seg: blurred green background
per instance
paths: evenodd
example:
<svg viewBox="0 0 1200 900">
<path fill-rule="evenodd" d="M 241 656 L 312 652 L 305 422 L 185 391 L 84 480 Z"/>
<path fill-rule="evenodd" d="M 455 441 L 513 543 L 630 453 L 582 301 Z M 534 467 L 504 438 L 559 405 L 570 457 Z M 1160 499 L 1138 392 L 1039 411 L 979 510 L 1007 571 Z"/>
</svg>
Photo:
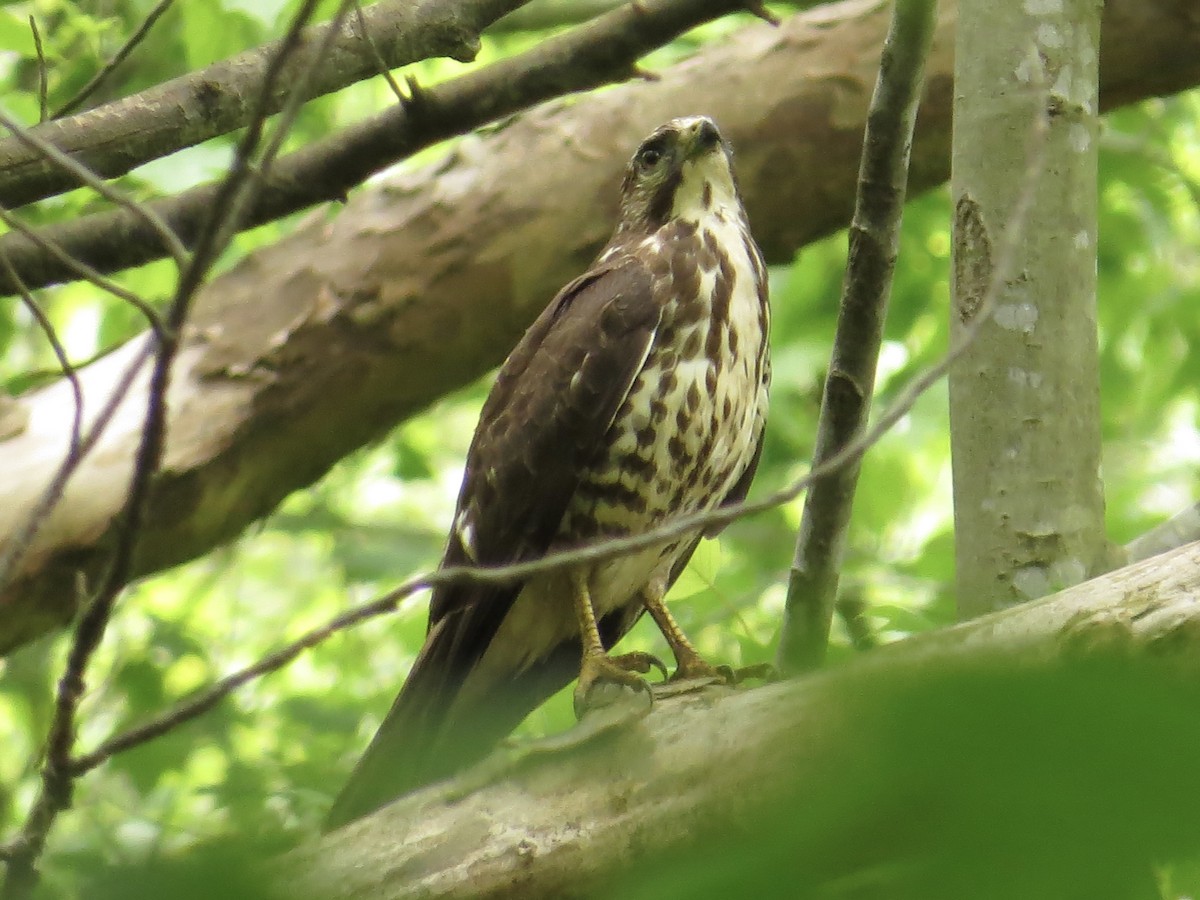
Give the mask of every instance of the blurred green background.
<svg viewBox="0 0 1200 900">
<path fill-rule="evenodd" d="M 378 443 L 344 460 L 321 483 L 291 496 L 260 526 L 204 558 L 143 582 L 126 593 L 91 671 L 79 742 L 86 749 L 335 614 L 436 565 L 461 475 L 462 463 L 487 380 L 443 400 Z M 313 832 L 334 791 L 371 735 L 419 648 L 425 628 L 425 596 L 410 597 L 398 612 L 331 639 L 279 672 L 251 684 L 198 720 L 115 759 L 78 782 L 74 808 L 57 823 L 45 861 L 48 895 L 70 895 L 105 867 L 161 863 L 179 852 L 252 833 L 279 848 Z M 1102 148 L 1099 278 L 1105 481 L 1111 538 L 1122 543 L 1192 502 L 1197 495 L 1199 355 L 1190 351 L 1200 338 L 1200 92 L 1120 110 L 1106 118 Z M 948 428 L 944 383 L 931 391 L 869 455 L 863 466 L 843 582 L 880 639 L 888 642 L 951 622 L 953 573 Z M 735 524 L 701 550 L 673 593 L 678 620 L 708 658 L 737 665 L 772 660 L 800 506 L 798 502 Z M 772 269 L 774 383 L 767 443 L 754 494 L 764 494 L 798 477 L 807 466 L 845 256 L 845 235 L 803 248 L 792 265 Z M 51 108 L 78 89 L 152 7 L 151 0 L 32 0 L 0 6 L 0 105 L 26 121 L 37 121 L 37 77 L 27 16 L 36 15 L 45 41 Z M 878 386 L 880 404 L 946 348 L 951 209 L 944 188 L 915 199 L 908 205 Z M 122 95 L 262 43 L 279 33 L 294 0 L 182 0 L 160 22 L 118 80 Z M 0 663 L 0 835 L 17 826 L 34 793 L 36 763 L 66 647 L 61 635 L 26 648 Z M 86 361 L 139 331 L 137 312 L 81 283 L 38 293 L 75 362 Z M 0 381 L 10 395 L 54 376 L 56 363 L 43 336 L 17 299 L 0 302 Z M 169 193 L 220 174 L 236 137 L 229 136 L 146 166 L 120 181 L 139 198 Z M 288 143 L 297 146 L 395 102 L 386 85 L 376 79 L 306 105 Z M 172 289 L 172 268 L 160 262 L 118 276 L 121 283 L 160 303 Z M 33 224 L 81 215 L 95 202 L 77 191 L 29 210 Z M 564 729 L 573 721 L 568 696 L 559 696 L 521 726 L 530 734 Z M 654 55 L 648 67 L 664 64 L 740 24 L 725 19 Z M 239 236 L 221 266 L 290 231 L 288 219 Z M 486 37 L 480 63 L 526 48 L 544 32 Z M 458 74 L 465 66 L 437 60 L 413 68 L 422 84 Z M 623 646 L 664 651 L 651 622 L 643 621 Z M 840 621 L 834 635 L 834 660 L 856 653 Z M 413 166 L 445 152 L 435 147 Z"/>
</svg>

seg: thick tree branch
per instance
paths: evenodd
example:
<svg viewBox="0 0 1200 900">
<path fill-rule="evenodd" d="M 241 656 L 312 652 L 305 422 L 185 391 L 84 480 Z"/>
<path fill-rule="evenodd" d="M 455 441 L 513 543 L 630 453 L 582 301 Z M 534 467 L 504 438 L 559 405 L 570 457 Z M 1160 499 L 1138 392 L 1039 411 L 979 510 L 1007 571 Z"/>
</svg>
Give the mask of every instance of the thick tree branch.
<svg viewBox="0 0 1200 900">
<path fill-rule="evenodd" d="M 1193 849 L 1200 821 L 1193 799 L 1200 786 L 1200 728 L 1194 716 L 1197 638 L 1200 633 L 1200 544 L 1194 544 L 1037 602 L 874 651 L 848 665 L 791 682 L 744 692 L 713 688 L 660 702 L 646 719 L 592 735 L 564 736 L 502 752 L 455 780 L 419 791 L 279 861 L 277 878 L 314 896 L 339 898 L 565 896 L 626 896 L 635 880 L 613 881 L 669 852 L 676 861 L 674 879 L 697 865 L 753 894 L 754 866 L 789 875 L 786 892 L 767 890 L 766 896 L 848 896 L 831 886 L 854 878 L 856 898 L 1065 896 L 1044 880 L 1070 872 L 1066 886 L 1093 880 L 1106 890 L 1088 896 L 1127 896 L 1104 879 L 1149 877 L 1150 864 Z M 702 878 L 675 891 L 690 896 L 739 895 Z M 717 846 L 723 869 L 685 851 L 696 843 L 709 857 Z"/>
<path fill-rule="evenodd" d="M 249 257 L 201 292 L 174 371 L 167 448 L 135 569 L 143 575 L 205 552 L 273 508 L 287 493 L 312 481 L 342 456 L 496 364 L 556 289 L 579 272 L 610 233 L 621 168 L 642 134 L 674 115 L 703 112 L 716 116 L 738 150 L 738 167 L 757 237 L 773 261 L 789 260 L 797 247 L 848 222 L 867 100 L 889 11 L 881 1 L 851 0 L 794 17 L 777 30 L 755 24 L 665 72 L 657 83 L 632 83 L 570 104 L 550 103 L 487 135 L 465 139 L 448 159 L 365 189 L 335 215 L 315 214 L 288 238 Z M 138 428 L 127 406 L 119 409 L 103 443 L 77 473 L 14 582 L 0 593 L 0 650 L 10 649 L 70 619 L 78 573 L 93 574 L 112 538 L 112 521 L 119 504 L 111 486 L 125 483 Z M 1191 0 L 1111 0 L 1106 5 L 1104 80 L 1108 105 L 1200 82 L 1200 29 Z M 65 381 L 30 392 L 16 402 L 27 423 L 0 443 L 0 534 L 11 533 L 11 519 L 29 508 L 67 446 L 73 399 Z M 943 2 L 913 149 L 910 191 L 927 188 L 947 178 L 954 8 Z M 95 409 L 140 347 L 138 341 L 79 371 L 87 410 Z"/>
<path fill-rule="evenodd" d="M 279 46 L 278 40 L 135 95 L 77 115 L 41 124 L 35 132 L 100 175 L 110 177 L 121 175 L 144 163 L 247 125 L 270 62 Z M 376 46 L 392 68 L 439 55 L 470 62 L 479 48 L 479 33 L 496 19 L 520 6 L 523 0 L 428 0 L 422 3 L 392 0 L 366 8 L 364 15 Z M 15 207 L 79 186 L 77 182 L 20 143 L 0 140 L 0 205 Z M 355 28 L 337 35 L 332 51 L 309 86 L 307 99 L 323 95 L 377 74 L 376 63 Z M 302 72 L 331 26 L 328 22 L 306 30 L 303 49 L 292 62 L 292 75 Z M 270 98 L 271 114 L 281 109 L 288 92 L 279 87 Z"/>
<path fill-rule="evenodd" d="M 570 33 L 546 41 L 531 50 L 433 88 L 420 90 L 418 97 L 323 140 L 313 142 L 279 161 L 271 178 L 241 221 L 247 229 L 326 200 L 338 199 L 375 172 L 426 147 L 551 98 L 630 77 L 637 59 L 696 25 L 744 7 L 747 0 L 644 0 L 637 7 L 626 5 Z M 163 256 L 163 243 L 158 232 L 132 211 L 119 209 L 87 216 L 42 229 L 38 236 L 57 245 L 72 258 L 109 273 Z M 0 245 L 28 287 L 41 287 L 75 277 L 72 267 L 23 234 L 0 237 Z M 220 183 L 211 183 L 144 205 L 159 220 L 166 221 L 185 243 L 191 241 L 212 204 Z M 0 275 L 0 292 L 7 288 Z"/>
</svg>

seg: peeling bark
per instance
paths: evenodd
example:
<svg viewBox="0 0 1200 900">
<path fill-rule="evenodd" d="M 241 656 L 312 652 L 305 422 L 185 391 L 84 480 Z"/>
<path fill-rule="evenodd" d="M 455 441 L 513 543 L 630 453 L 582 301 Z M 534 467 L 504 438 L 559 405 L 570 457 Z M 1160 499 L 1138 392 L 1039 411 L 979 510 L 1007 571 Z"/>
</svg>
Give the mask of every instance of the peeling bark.
<svg viewBox="0 0 1200 900">
<path fill-rule="evenodd" d="M 904 891 L 886 879 L 927 878 L 935 896 L 1070 896 L 1090 877 L 1104 890 L 1086 896 L 1126 896 L 1109 881 L 1115 873 L 1093 843 L 1080 860 L 1066 859 L 1073 836 L 1120 839 L 1119 876 L 1149 873 L 1148 857 L 1188 849 L 1200 826 L 1191 791 L 1200 779 L 1193 760 L 1200 749 L 1200 728 L 1171 729 L 1177 715 L 1193 720 L 1200 618 L 1200 544 L 1193 544 L 1032 603 L 871 652 L 853 663 L 798 680 L 746 691 L 712 688 L 659 702 L 646 719 L 587 738 L 556 737 L 533 752 L 504 751 L 458 779 L 419 791 L 276 862 L 277 877 L 291 891 L 324 898 L 628 896 L 605 887 L 631 868 L 706 840 L 735 862 L 747 845 L 757 850 L 744 864 L 766 866 L 775 840 L 779 866 L 795 879 L 769 896 L 806 896 L 815 888 L 876 870 L 854 893 L 831 892 L 818 896 L 929 897 L 910 883 Z M 1051 814 L 1022 834 L 1003 834 L 994 809 L 978 807 L 977 784 L 1006 783 L 988 762 L 945 768 L 938 750 L 964 719 L 974 726 L 965 739 L 997 742 L 992 751 L 1047 743 L 1051 758 L 1005 758 L 1004 767 L 1029 779 L 1030 791 L 1010 804 L 1035 816 L 1047 802 Z M 1027 675 L 1070 678 L 1084 669 L 1074 687 L 1111 718 L 1092 717 L 1056 700 L 1031 695 L 1015 699 L 1011 712 L 1030 711 L 1017 730 L 982 704 L 954 703 L 999 694 Z M 1050 865 L 1079 865 L 1062 891 L 1031 880 L 1045 877 L 1035 848 L 1004 868 L 970 870 L 979 881 L 956 890 L 954 863 L 967 865 L 1011 841 L 1019 848 L 1045 840 L 1052 844 Z M 1088 741 L 1139 717 L 1140 688 L 1167 696 L 1146 719 L 1164 730 L 1129 737 L 1147 756 L 1132 756 L 1119 774 L 1109 770 L 1111 746 L 1093 747 Z M 1054 807 L 1055 785 L 1066 778 L 1084 797 L 1079 808 Z M 1094 696 L 1110 677 L 1139 685 L 1129 697 Z M 918 759 L 889 757 L 895 735 L 912 735 Z M 940 690 L 951 703 L 922 707 L 922 697 Z M 1089 823 L 1086 798 L 1094 796 L 1104 815 Z M 700 896 L 735 896 L 706 881 Z M 966 855 L 946 866 L 938 853 Z M 751 881 L 755 873 L 743 868 L 735 876 Z M 965 821 L 968 834 L 946 833 Z"/>
<path fill-rule="evenodd" d="M 879 0 L 848 0 L 793 17 L 778 29 L 756 24 L 664 72 L 660 82 L 635 83 L 573 102 L 547 104 L 488 134 L 467 139 L 444 161 L 369 186 L 338 211 L 315 211 L 291 236 L 246 258 L 202 291 L 173 379 L 166 465 L 155 483 L 148 526 L 138 550 L 137 571 L 143 575 L 200 555 L 271 510 L 286 494 L 315 480 L 338 459 L 498 363 L 555 290 L 581 270 L 608 234 L 615 210 L 620 169 L 639 137 L 671 116 L 701 111 L 715 116 L 738 150 L 738 168 L 757 238 L 772 261 L 785 261 L 801 245 L 847 224 L 851 208 L 864 116 L 889 11 Z M 101 569 L 134 445 L 133 419 L 143 405 L 140 391 L 129 399 L 116 431 L 79 474 L 15 580 L 0 593 L 0 652 L 8 651 L 71 619 L 79 574 L 91 579 Z M 1106 7 L 1103 83 L 1107 107 L 1200 83 L 1200 22 L 1191 0 L 1112 0 Z M 10 534 L 65 449 L 70 418 L 65 384 L 58 383 L 22 395 L 5 414 L 0 451 L 0 534 Z M 947 178 L 954 7 L 943 2 L 912 157 L 911 189 L 917 192 Z M 114 363 L 105 359 L 81 371 L 91 415 L 101 400 Z"/>
</svg>

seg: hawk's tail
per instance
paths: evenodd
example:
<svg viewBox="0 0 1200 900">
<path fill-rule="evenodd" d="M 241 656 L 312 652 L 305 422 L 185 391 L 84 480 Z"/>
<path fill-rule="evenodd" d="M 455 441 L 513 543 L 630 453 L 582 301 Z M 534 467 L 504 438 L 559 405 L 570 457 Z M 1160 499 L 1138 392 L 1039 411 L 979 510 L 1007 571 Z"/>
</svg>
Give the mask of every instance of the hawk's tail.
<svg viewBox="0 0 1200 900">
<path fill-rule="evenodd" d="M 482 654 L 481 646 L 464 653 L 461 616 L 466 610 L 450 614 L 435 625 L 397 698 L 325 819 L 323 829 L 328 832 L 368 814 L 391 801 L 418 788 L 448 776 L 482 758 L 530 712 L 577 675 L 580 655 L 578 640 L 561 645 L 547 657 L 502 684 L 491 685 L 476 702 L 465 704 L 460 696 L 461 687 Z"/>
</svg>

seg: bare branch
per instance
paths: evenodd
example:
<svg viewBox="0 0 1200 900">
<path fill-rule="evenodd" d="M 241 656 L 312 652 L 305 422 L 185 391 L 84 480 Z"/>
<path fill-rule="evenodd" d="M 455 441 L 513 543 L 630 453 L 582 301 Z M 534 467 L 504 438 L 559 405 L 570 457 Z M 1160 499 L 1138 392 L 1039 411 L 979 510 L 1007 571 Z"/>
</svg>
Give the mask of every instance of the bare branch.
<svg viewBox="0 0 1200 900">
<path fill-rule="evenodd" d="M 1200 502 L 1186 508 L 1149 531 L 1132 540 L 1123 547 L 1123 554 L 1127 563 L 1134 563 L 1161 554 L 1200 539 Z"/>
<path fill-rule="evenodd" d="M 170 8 L 175 0 L 160 0 L 153 9 L 149 12 L 136 30 L 116 52 L 76 94 L 60 106 L 52 115 L 52 119 L 58 119 L 75 110 L 106 82 L 113 73 L 141 42 L 161 16 Z M 46 119 L 44 105 L 42 119 Z"/>
<path fill-rule="evenodd" d="M 849 254 L 830 365 L 826 379 L 814 451 L 814 465 L 818 467 L 864 428 L 873 396 L 875 376 L 898 247 L 900 225 L 907 189 L 909 160 L 925 65 L 936 21 L 935 0 L 898 0 L 894 8 L 867 117 L 854 214 L 850 226 Z M 805 499 L 790 576 L 777 663 L 783 669 L 799 670 L 816 667 L 824 659 L 859 469 L 856 460 L 814 484 Z"/>
<path fill-rule="evenodd" d="M 121 100 L 63 119 L 52 120 L 39 128 L 38 135 L 104 177 L 121 175 L 144 163 L 248 125 L 254 98 L 260 96 L 265 74 L 279 47 L 276 41 Z M 520 6 L 523 0 L 434 0 L 418 4 L 404 0 L 375 3 L 365 11 L 366 21 L 389 66 L 394 68 L 439 55 L 470 62 L 478 51 L 480 31 L 500 16 Z M 16 207 L 71 189 L 76 183 L 31 149 L 10 141 L 0 141 L 0 205 Z M 330 93 L 374 74 L 375 64 L 355 33 L 337 34 L 333 50 L 310 85 L 308 99 Z M 303 47 L 318 47 L 331 26 L 326 22 L 306 30 Z M 288 91 L 280 87 L 268 101 L 271 115 L 281 109 Z M 302 50 L 291 63 L 296 73 L 302 71 L 311 50 Z M 280 84 L 295 83 L 289 75 Z"/>
<path fill-rule="evenodd" d="M 281 70 L 290 54 L 298 51 L 300 38 L 299 28 L 286 36 L 264 82 L 264 90 L 250 126 L 240 142 L 210 218 L 211 233 L 203 232 L 194 257 L 201 258 L 203 248 L 205 258 L 198 264 L 193 286 L 187 289 L 189 296 L 200 286 L 209 268 L 239 229 L 245 210 L 267 179 L 275 159 L 295 120 L 311 80 L 330 50 L 353 0 L 342 0 L 332 22 L 315 54 L 311 57 L 290 91 L 272 134 L 255 167 L 251 167 L 251 158 L 256 151 L 269 113 L 267 99 L 273 87 L 281 76 Z M 304 19 L 312 15 L 310 8 Z"/>
<path fill-rule="evenodd" d="M 106 183 L 95 173 L 66 154 L 37 134 L 21 125 L 0 110 L 0 124 L 7 128 L 20 143 L 42 155 L 73 178 L 72 188 L 80 184 L 90 187 L 102 196 L 119 206 L 151 229 L 165 253 L 171 256 L 177 267 L 184 268 L 189 254 L 176 235 L 153 209 L 130 198 L 124 191 Z"/>
<path fill-rule="evenodd" d="M 162 735 L 208 711 L 239 687 L 285 666 L 306 650 L 318 645 L 333 635 L 380 615 L 393 612 L 404 598 L 433 584 L 429 576 L 409 581 L 384 596 L 353 608 L 334 617 L 324 624 L 307 632 L 299 638 L 271 652 L 252 664 L 234 672 L 176 705 L 141 724 L 106 740 L 93 750 L 72 760 L 71 769 L 77 776 L 105 762 L 111 757 Z"/>
<path fill-rule="evenodd" d="M 564 93 L 586 90 L 628 76 L 635 60 L 695 26 L 741 8 L 740 0 L 644 0 L 637 8 L 627 5 L 568 33 L 542 42 L 531 50 L 422 91 L 423 114 L 415 115 L 412 103 L 404 103 L 323 140 L 319 140 L 280 159 L 259 197 L 247 209 L 241 225 L 247 229 L 323 201 L 344 198 L 348 190 L 379 170 L 436 143 Z M 45 228 L 42 233 L 77 259 L 108 273 L 162 257 L 163 248 L 154 231 L 125 210 L 94 214 Z M 208 184 L 146 205 L 189 243 L 214 201 L 217 184 Z M 0 243 L 27 284 L 33 288 L 70 279 L 72 273 L 19 236 L 0 236 Z M 0 280 L 0 293 L 10 289 Z"/>
<path fill-rule="evenodd" d="M 39 123 L 47 120 L 47 100 L 48 88 L 47 65 L 45 57 L 43 44 L 38 26 L 35 17 L 30 13 L 28 20 L 34 41 L 38 70 Z"/>
<path fill-rule="evenodd" d="M 355 0 L 355 13 L 360 36 L 365 43 L 378 69 L 379 75 L 384 78 L 389 87 L 400 103 L 404 103 L 406 98 L 403 92 L 393 76 L 368 27 L 365 20 L 360 0 Z"/>
<path fill-rule="evenodd" d="M 89 282 L 136 308 L 147 320 L 148 325 L 160 337 L 164 327 L 160 316 L 145 299 L 114 281 L 85 263 L 74 258 L 40 231 L 31 227 L 10 211 L 0 205 L 0 219 L 14 232 L 22 235 L 81 279 Z M 29 290 L 8 257 L 6 249 L 0 240 L 0 256 L 4 257 L 6 275 L 17 289 Z"/>
</svg>

